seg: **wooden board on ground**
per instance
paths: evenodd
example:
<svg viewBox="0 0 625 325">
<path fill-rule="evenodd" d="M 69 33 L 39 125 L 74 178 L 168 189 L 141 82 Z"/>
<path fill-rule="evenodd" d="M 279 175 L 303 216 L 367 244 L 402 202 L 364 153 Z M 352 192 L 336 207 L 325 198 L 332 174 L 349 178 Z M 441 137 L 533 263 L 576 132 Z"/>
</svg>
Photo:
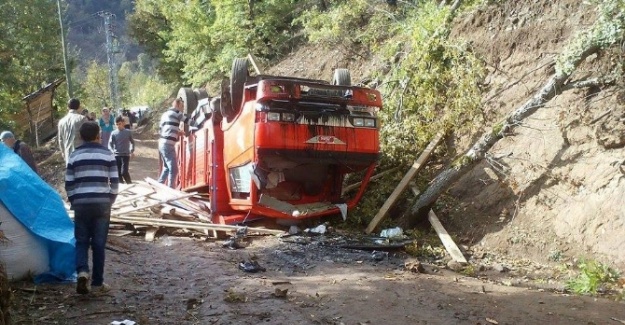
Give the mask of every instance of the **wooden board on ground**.
<svg viewBox="0 0 625 325">
<path fill-rule="evenodd" d="M 255 232 L 273 235 L 281 235 L 285 233 L 283 230 L 279 230 L 251 227 L 245 227 L 229 225 L 214 224 L 210 223 L 194 222 L 162 219 L 134 217 L 118 216 L 111 216 L 111 223 L 119 223 L 137 225 L 145 225 L 153 227 L 166 227 L 184 229 L 192 229 L 200 231 L 208 230 L 223 231 L 235 231 L 243 228 L 247 228 L 247 232 Z"/>
<path fill-rule="evenodd" d="M 423 152 L 414 163 L 409 170 L 383 205 L 382 207 L 370 223 L 366 229 L 366 233 L 369 234 L 375 230 L 378 225 L 386 216 L 389 210 L 403 192 L 408 186 L 410 182 L 421 168 L 422 168 L 429 157 L 431 153 L 444 137 L 444 133 L 440 132 L 430 142 Z"/>
<path fill-rule="evenodd" d="M 145 241 L 151 242 L 154 241 L 155 235 L 159 228 L 160 227 L 149 227 L 146 229 L 145 236 Z"/>
<path fill-rule="evenodd" d="M 428 213 L 428 219 L 441 240 L 444 246 L 451 256 L 454 261 L 461 263 L 467 263 L 466 259 L 460 250 L 451 237 L 444 228 L 440 221 L 432 209 Z"/>
</svg>

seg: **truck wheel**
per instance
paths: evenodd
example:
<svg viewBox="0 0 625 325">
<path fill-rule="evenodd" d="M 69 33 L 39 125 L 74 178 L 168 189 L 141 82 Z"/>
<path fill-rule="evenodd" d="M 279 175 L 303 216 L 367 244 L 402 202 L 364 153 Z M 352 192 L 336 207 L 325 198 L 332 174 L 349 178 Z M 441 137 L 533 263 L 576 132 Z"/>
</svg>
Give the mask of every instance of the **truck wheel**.
<svg viewBox="0 0 625 325">
<path fill-rule="evenodd" d="M 214 124 L 217 124 L 221 122 L 223 118 L 221 111 L 221 101 L 220 97 L 213 97 L 209 103 L 209 108 L 211 112 L 211 118 Z"/>
<path fill-rule="evenodd" d="M 221 84 L 220 109 L 221 115 L 227 119 L 233 118 L 237 113 L 233 106 L 231 102 L 230 83 L 228 79 L 224 78 Z"/>
<path fill-rule="evenodd" d="M 197 102 L 198 100 L 195 93 L 194 92 L 191 88 L 183 87 L 184 88 L 180 88 L 177 97 L 178 97 L 182 98 L 184 102 L 184 106 L 183 111 L 185 115 L 190 116 L 197 106 Z"/>
<path fill-rule="evenodd" d="M 339 69 L 335 69 L 332 82 L 332 85 L 346 86 L 350 86 L 351 84 L 351 78 L 349 70 L 344 68 L 337 68 Z"/>
<path fill-rule="evenodd" d="M 230 84 L 231 101 L 235 114 L 239 112 L 243 103 L 244 86 L 248 76 L 249 76 L 248 67 L 248 62 L 247 58 L 235 58 L 233 62 L 231 73 Z"/>
<path fill-rule="evenodd" d="M 195 94 L 198 101 L 202 99 L 208 98 L 210 97 L 206 89 L 204 88 L 197 88 L 192 91 L 195 93 Z"/>
</svg>

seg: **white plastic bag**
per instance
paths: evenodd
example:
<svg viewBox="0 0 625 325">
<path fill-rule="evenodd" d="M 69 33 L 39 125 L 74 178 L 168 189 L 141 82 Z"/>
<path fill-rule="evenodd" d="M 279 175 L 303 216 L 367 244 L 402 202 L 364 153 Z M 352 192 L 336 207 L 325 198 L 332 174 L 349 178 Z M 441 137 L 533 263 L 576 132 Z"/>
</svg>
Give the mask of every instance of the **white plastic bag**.
<svg viewBox="0 0 625 325">
<path fill-rule="evenodd" d="M 35 276 L 49 271 L 49 257 L 45 243 L 34 235 L 26 228 L 8 211 L 4 205 L 0 201 L 0 229 L 3 233 L 6 239 L 0 243 L 0 263 L 4 264 L 9 281 L 16 281 L 25 279 L 30 275 Z"/>
</svg>

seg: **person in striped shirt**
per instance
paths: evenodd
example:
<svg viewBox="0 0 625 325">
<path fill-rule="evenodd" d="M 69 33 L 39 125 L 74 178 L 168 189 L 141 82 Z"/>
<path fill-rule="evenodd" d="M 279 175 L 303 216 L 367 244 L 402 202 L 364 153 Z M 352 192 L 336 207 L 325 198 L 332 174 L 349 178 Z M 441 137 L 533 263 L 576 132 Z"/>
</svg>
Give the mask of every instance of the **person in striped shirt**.
<svg viewBox="0 0 625 325">
<path fill-rule="evenodd" d="M 100 143 L 100 129 L 97 122 L 86 121 L 80 126 L 79 133 L 84 142 L 69 157 L 65 177 L 65 187 L 74 215 L 74 230 L 76 241 L 76 268 L 78 275 L 77 290 L 78 294 L 87 294 L 90 290 L 88 284 L 90 278 L 88 250 L 92 248 L 92 267 L 91 288 L 100 292 L 106 292 L 110 288 L 103 282 L 105 255 L 105 246 L 107 239 L 110 220 L 111 208 L 118 194 L 118 170 L 114 154 Z"/>
<path fill-rule="evenodd" d="M 180 128 L 180 122 L 187 123 L 188 119 L 181 111 L 184 107 L 184 100 L 179 97 L 173 101 L 172 106 L 174 106 L 170 108 L 162 114 L 159 124 L 159 139 L 158 146 L 160 155 L 163 162 L 163 167 L 158 181 L 164 184 L 166 180 L 170 188 L 175 188 L 177 184 L 177 177 L 178 169 L 177 156 L 175 146 L 179 139 L 184 133 Z"/>
</svg>

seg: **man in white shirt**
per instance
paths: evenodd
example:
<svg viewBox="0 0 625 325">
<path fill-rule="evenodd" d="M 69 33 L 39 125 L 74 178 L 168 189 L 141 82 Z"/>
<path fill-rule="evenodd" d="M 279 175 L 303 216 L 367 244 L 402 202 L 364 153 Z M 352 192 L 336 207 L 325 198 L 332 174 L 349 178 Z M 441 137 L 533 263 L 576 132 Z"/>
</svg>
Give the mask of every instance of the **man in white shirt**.
<svg viewBox="0 0 625 325">
<path fill-rule="evenodd" d="M 83 144 L 83 142 L 79 134 L 80 126 L 88 119 L 83 115 L 81 114 L 82 108 L 80 102 L 77 98 L 73 98 L 68 101 L 68 114 L 58 122 L 58 131 L 57 135 L 59 146 L 61 153 L 67 165 L 69 157 L 75 148 Z"/>
</svg>

